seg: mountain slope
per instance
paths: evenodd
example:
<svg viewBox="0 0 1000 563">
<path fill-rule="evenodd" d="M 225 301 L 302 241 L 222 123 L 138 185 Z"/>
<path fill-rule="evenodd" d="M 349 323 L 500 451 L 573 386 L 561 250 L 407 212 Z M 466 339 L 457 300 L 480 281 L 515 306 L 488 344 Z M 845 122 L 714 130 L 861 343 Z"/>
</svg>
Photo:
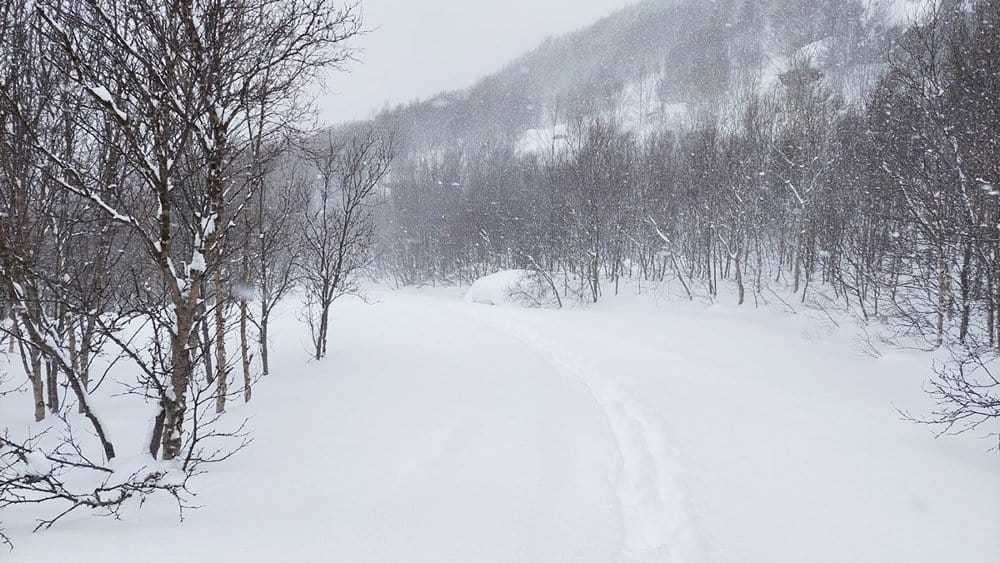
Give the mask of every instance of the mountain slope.
<svg viewBox="0 0 1000 563">
<path fill-rule="evenodd" d="M 614 119 L 626 128 L 642 133 L 674 127 L 706 114 L 725 114 L 727 107 L 750 91 L 781 94 L 781 76 L 797 65 L 818 69 L 829 89 L 854 99 L 874 80 L 900 27 L 927 7 L 927 0 L 828 0 L 806 3 L 790 0 L 732 0 L 680 2 L 662 0 L 642 3 L 622 10 L 582 30 L 548 41 L 466 90 L 442 93 L 428 100 L 393 108 L 375 119 L 393 125 L 406 145 L 418 153 L 452 144 L 521 139 L 528 130 L 547 128 L 597 116 Z"/>
</svg>

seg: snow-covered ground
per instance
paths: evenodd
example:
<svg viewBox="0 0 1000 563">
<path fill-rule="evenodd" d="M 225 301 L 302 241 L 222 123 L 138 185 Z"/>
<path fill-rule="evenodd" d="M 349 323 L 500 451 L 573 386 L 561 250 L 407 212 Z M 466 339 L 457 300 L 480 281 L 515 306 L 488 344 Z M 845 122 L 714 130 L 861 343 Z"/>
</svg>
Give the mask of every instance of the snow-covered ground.
<svg viewBox="0 0 1000 563">
<path fill-rule="evenodd" d="M 253 405 L 233 407 L 233 416 L 252 415 L 256 438 L 249 450 L 192 483 L 201 509 L 190 511 L 182 524 L 166 502 L 153 502 L 117 521 L 75 515 L 48 532 L 31 535 L 28 511 L 0 515 L 18 545 L 0 559 L 13 562 L 180 561 L 375 561 L 952 562 L 1000 562 L 1000 466 L 984 441 L 967 438 L 935 440 L 928 429 L 901 421 L 894 407 L 926 407 L 919 387 L 930 371 L 926 354 L 890 352 L 877 359 L 860 354 L 848 328 L 833 331 L 805 315 L 684 303 L 659 303 L 648 296 L 613 298 L 587 310 L 534 310 L 469 303 L 457 291 L 372 291 L 372 304 L 347 299 L 336 306 L 329 360 L 308 363 L 305 340 L 292 313 L 275 331 L 274 371 L 256 387 Z M 106 406 L 118 442 L 140 444 L 144 428 L 133 428 L 135 416 Z M 14 407 L 30 414 L 26 397 L 14 397 L 0 407 L 6 423 Z"/>
</svg>

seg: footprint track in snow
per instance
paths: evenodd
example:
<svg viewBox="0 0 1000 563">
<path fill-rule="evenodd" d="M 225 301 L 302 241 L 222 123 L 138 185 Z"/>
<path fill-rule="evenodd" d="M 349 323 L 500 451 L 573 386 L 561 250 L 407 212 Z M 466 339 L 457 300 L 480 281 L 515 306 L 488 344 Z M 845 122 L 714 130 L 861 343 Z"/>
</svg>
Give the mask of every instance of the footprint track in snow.
<svg viewBox="0 0 1000 563">
<path fill-rule="evenodd" d="M 604 414 L 617 446 L 621 469 L 616 481 L 616 493 L 621 509 L 624 540 L 622 561 L 683 563 L 705 561 L 697 529 L 688 506 L 676 453 L 670 450 L 664 429 L 655 416 L 627 394 L 619 383 L 598 374 L 583 360 L 533 329 L 491 315 L 463 309 L 460 314 L 523 343 L 542 355 L 561 371 L 570 375 L 583 383 Z"/>
</svg>

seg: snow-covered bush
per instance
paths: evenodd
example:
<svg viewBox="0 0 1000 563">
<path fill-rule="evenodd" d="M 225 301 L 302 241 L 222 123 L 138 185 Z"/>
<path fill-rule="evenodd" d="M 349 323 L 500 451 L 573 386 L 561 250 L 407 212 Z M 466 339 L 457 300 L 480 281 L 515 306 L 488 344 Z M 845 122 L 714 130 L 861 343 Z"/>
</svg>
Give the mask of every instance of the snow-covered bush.
<svg viewBox="0 0 1000 563">
<path fill-rule="evenodd" d="M 560 308 L 581 302 L 578 289 L 580 285 L 575 276 L 554 276 L 542 271 L 534 270 L 515 269 L 503 270 L 476 280 L 466 294 L 465 299 L 469 302 L 492 305 L 510 304 L 530 308 Z"/>
</svg>

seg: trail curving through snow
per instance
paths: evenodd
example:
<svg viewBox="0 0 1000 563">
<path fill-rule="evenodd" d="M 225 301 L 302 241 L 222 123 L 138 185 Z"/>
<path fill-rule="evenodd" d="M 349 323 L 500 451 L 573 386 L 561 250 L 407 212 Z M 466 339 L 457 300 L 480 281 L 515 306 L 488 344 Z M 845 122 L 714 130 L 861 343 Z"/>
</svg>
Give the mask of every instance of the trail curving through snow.
<svg viewBox="0 0 1000 563">
<path fill-rule="evenodd" d="M 202 509 L 190 511 L 182 524 L 170 499 L 152 498 L 116 522 L 79 513 L 43 534 L 32 535 L 37 508 L 4 509 L 3 523 L 18 539 L 15 551 L 2 556 L 13 563 L 66 560 L 87 563 L 108 562 L 108 544 L 137 562 L 208 561 L 508 562 L 783 562 L 818 561 L 999 562 L 1000 491 L 994 458 L 984 454 L 981 441 L 937 440 L 924 429 L 900 422 L 893 408 L 911 390 L 925 400 L 914 378 L 928 369 L 924 357 L 897 354 L 877 360 L 855 357 L 850 337 L 807 340 L 800 335 L 813 321 L 766 312 L 672 304 L 664 310 L 619 304 L 582 311 L 532 310 L 461 303 L 454 291 L 377 291 L 371 303 L 349 298 L 339 302 L 329 359 L 309 362 L 301 327 L 291 310 L 278 319 L 272 374 L 260 381 L 252 404 L 231 404 L 231 417 L 252 417 L 256 440 L 243 453 L 191 481 Z M 101 393 L 95 398 L 122 443 L 142 443 L 144 429 L 133 422 L 146 411 L 116 394 Z M 7 395 L 0 403 L 5 425 L 30 424 L 30 397 Z M 118 367 L 114 378 L 127 379 L 127 367 Z"/>
<path fill-rule="evenodd" d="M 448 305 L 459 308 L 456 312 L 494 330 L 520 341 L 546 358 L 560 371 L 573 377 L 585 385 L 593 399 L 601 408 L 617 445 L 620 469 L 616 481 L 616 492 L 621 512 L 624 541 L 621 560 L 640 562 L 652 561 L 677 563 L 706 561 L 695 519 L 689 506 L 683 481 L 683 470 L 662 423 L 638 401 L 631 397 L 618 382 L 609 377 L 596 373 L 586 360 L 525 323 L 516 323 L 502 317 L 501 310 L 472 306 Z"/>
</svg>

